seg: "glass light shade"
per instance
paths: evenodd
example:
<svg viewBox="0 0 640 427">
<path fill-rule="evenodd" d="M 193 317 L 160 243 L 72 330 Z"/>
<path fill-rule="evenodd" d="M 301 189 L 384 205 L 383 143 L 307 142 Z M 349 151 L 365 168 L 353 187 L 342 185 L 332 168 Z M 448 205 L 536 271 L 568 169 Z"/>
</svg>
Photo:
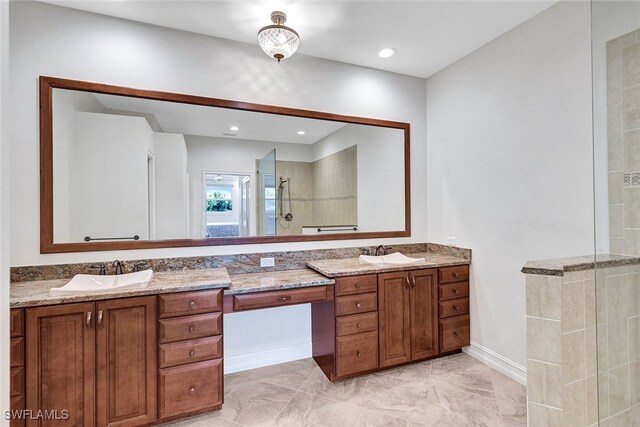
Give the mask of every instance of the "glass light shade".
<svg viewBox="0 0 640 427">
<path fill-rule="evenodd" d="M 278 62 L 289 57 L 295 53 L 300 42 L 300 39 L 297 33 L 291 28 L 281 25 L 270 25 L 261 29 L 258 33 L 258 43 L 264 52 L 271 57 L 276 59 Z"/>
</svg>

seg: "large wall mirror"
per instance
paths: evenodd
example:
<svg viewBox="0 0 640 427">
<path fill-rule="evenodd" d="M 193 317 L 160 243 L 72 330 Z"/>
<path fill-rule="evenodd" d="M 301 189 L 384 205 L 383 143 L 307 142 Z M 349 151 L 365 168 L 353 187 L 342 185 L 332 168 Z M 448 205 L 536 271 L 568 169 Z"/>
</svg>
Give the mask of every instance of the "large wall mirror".
<svg viewBox="0 0 640 427">
<path fill-rule="evenodd" d="M 41 132 L 41 253 L 325 240 L 410 236 L 409 124 L 402 123 L 130 88 L 40 76 Z"/>
</svg>

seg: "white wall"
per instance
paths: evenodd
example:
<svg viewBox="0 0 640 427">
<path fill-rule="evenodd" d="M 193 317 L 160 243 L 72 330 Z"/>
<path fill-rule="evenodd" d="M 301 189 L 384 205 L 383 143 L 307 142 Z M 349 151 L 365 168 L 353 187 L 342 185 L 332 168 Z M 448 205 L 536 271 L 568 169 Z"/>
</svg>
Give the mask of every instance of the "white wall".
<svg viewBox="0 0 640 427">
<path fill-rule="evenodd" d="M 165 239 L 184 238 L 187 234 L 187 196 L 186 192 L 187 186 L 187 153 L 185 141 L 183 135 L 154 132 L 153 136 L 154 144 L 155 180 L 155 211 L 156 239 Z"/>
<path fill-rule="evenodd" d="M 0 302 L 0 319 L 9 319 L 9 309 L 7 301 L 9 301 L 9 200 L 9 154 L 10 150 L 9 115 L 9 79 L 8 75 L 9 67 L 9 2 L 0 2 Z M 4 385 L 0 390 L 0 409 L 9 408 L 9 389 L 6 385 L 10 383 L 9 366 L 9 322 L 3 320 L 0 324 L 0 384 Z M 9 426 L 9 420 L 0 419 L 0 426 Z"/>
<path fill-rule="evenodd" d="M 606 42 L 640 28 L 640 1 L 593 1 L 592 5 L 593 73 L 594 154 L 595 190 L 596 246 L 599 253 L 609 252 L 609 224 L 608 173 L 607 122 L 606 48 Z"/>
<path fill-rule="evenodd" d="M 69 237 L 72 242 L 82 242 L 85 236 L 101 238 L 112 237 L 125 237 L 139 235 L 141 239 L 148 239 L 148 199 L 147 158 L 152 142 L 154 134 L 144 118 L 111 115 L 98 113 L 75 112 L 72 121 L 69 155 L 69 206 L 70 222 Z M 56 202 L 62 199 L 54 196 Z M 126 210 L 120 208 L 126 205 Z"/>
<path fill-rule="evenodd" d="M 396 231 L 405 229 L 404 204 L 404 168 L 393 165 L 404 165 L 404 130 L 349 124 L 312 145 L 313 161 L 326 157 L 343 149 L 357 145 L 357 206 L 359 231 Z M 418 215 L 418 220 L 424 217 L 424 212 Z M 377 194 L 385 197 L 374 197 Z M 417 183 L 420 187 L 424 183 Z"/>
<path fill-rule="evenodd" d="M 370 245 L 381 243 L 391 244 L 426 241 L 427 231 L 424 213 L 427 209 L 425 180 L 426 138 L 425 80 L 297 54 L 279 64 L 266 56 L 257 45 L 239 43 L 92 14 L 35 2 L 10 2 L 10 64 L 12 76 L 8 100 L 12 108 L 11 135 L 12 163 L 11 172 L 11 265 L 24 265 L 128 259 L 220 254 Z M 413 236 L 402 239 L 339 241 L 127 251 L 39 255 L 38 75 L 47 75 L 134 87 L 199 95 L 390 120 L 409 122 L 411 126 Z M 225 319 L 225 328 L 250 328 L 284 347 L 300 337 L 306 342 L 306 355 L 310 355 L 310 339 L 308 331 L 291 330 L 292 337 L 275 327 L 282 322 L 289 325 L 304 321 L 310 316 L 308 305 L 294 311 L 276 311 L 262 317 L 260 322 L 252 322 L 250 313 L 235 314 Z M 283 351 L 282 357 L 297 357 L 294 352 Z M 259 365 L 261 358 L 254 354 L 253 362 Z M 225 351 L 230 354 L 235 350 L 227 345 Z"/>
<path fill-rule="evenodd" d="M 525 282 L 520 270 L 526 260 L 594 253 L 590 43 L 590 10 L 588 2 L 561 2 L 471 54 L 427 80 L 427 122 L 428 219 L 429 241 L 444 242 L 445 236 L 456 236 L 458 246 L 473 248 L 471 288 L 471 351 L 511 371 L 514 376 L 522 376 L 525 362 Z"/>
</svg>

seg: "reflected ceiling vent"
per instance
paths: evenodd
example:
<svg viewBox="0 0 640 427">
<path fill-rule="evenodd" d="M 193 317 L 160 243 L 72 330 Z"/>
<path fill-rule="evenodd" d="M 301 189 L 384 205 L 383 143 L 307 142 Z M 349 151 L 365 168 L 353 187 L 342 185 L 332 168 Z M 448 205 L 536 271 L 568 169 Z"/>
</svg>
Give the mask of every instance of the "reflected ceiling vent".
<svg viewBox="0 0 640 427">
<path fill-rule="evenodd" d="M 284 25 L 287 18 L 285 13 L 280 11 L 275 11 L 271 13 L 272 25 L 265 26 L 258 31 L 258 42 L 263 51 L 269 56 L 275 59 L 279 62 L 293 55 L 296 51 L 300 42 L 299 34 L 291 28 Z"/>
</svg>

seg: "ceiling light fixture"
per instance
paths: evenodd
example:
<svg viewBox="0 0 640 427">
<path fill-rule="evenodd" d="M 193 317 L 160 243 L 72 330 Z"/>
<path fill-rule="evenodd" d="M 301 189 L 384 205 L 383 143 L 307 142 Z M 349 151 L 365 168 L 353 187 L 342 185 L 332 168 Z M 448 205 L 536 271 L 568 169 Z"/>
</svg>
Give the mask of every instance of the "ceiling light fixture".
<svg viewBox="0 0 640 427">
<path fill-rule="evenodd" d="M 296 133 L 299 135 L 305 135 L 306 133 L 305 131 L 301 130 Z"/>
<path fill-rule="evenodd" d="M 382 58 L 386 58 L 390 57 L 394 55 L 396 51 L 392 48 L 383 48 L 378 51 L 378 56 Z"/>
<path fill-rule="evenodd" d="M 235 132 L 239 131 L 239 127 L 237 126 L 232 126 L 228 129 L 231 129 L 229 130 Z"/>
<path fill-rule="evenodd" d="M 286 21 L 286 13 L 279 11 L 275 11 L 271 13 L 272 25 L 265 26 L 258 31 L 258 42 L 263 51 L 269 56 L 275 58 L 278 62 L 291 56 L 295 53 L 298 47 L 300 40 L 298 33 L 294 30 L 284 25 Z"/>
</svg>

